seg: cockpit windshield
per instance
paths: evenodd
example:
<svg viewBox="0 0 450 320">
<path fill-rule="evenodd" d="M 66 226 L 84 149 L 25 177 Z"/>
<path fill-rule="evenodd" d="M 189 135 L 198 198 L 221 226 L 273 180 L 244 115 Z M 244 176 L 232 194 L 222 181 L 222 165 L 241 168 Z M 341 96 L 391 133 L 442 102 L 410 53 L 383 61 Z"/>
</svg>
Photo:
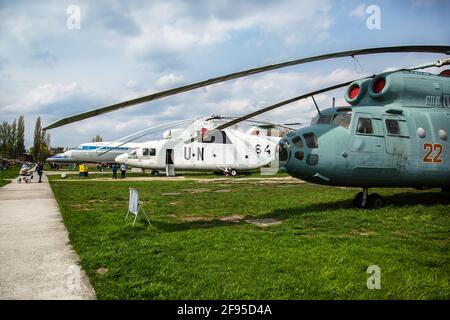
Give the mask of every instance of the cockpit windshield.
<svg viewBox="0 0 450 320">
<path fill-rule="evenodd" d="M 351 120 L 352 114 L 350 113 L 341 113 L 334 115 L 332 123 L 337 126 L 341 126 L 345 128 L 349 128 Z"/>
<path fill-rule="evenodd" d="M 135 150 L 133 151 L 128 154 L 128 158 L 131 159 L 136 159 L 137 157 L 137 150 Z"/>
<path fill-rule="evenodd" d="M 322 114 L 313 118 L 311 122 L 311 125 L 320 124 L 332 124 L 337 126 L 341 126 L 347 128 L 349 128 L 350 123 L 352 114 L 350 113 L 339 113 L 335 114 Z"/>
</svg>

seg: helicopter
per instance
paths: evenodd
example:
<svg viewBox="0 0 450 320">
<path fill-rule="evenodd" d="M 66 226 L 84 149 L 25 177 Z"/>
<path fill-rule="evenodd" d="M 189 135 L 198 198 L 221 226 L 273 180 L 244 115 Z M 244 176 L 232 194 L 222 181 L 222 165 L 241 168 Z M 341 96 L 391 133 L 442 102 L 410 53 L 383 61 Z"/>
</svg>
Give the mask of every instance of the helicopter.
<svg viewBox="0 0 450 320">
<path fill-rule="evenodd" d="M 137 148 L 130 152 L 119 155 L 115 159 L 115 163 L 122 163 L 132 167 L 151 169 L 151 175 L 159 175 L 159 170 L 165 170 L 167 176 L 174 176 L 176 170 L 196 171 L 194 170 L 212 171 L 217 174 L 221 173 L 235 177 L 240 171 L 248 171 L 266 167 L 261 171 L 269 173 L 271 164 L 275 161 L 277 146 L 282 136 L 295 129 L 286 125 L 254 120 L 250 121 L 254 126 L 244 132 L 238 128 L 230 127 L 224 130 L 208 133 L 209 130 L 215 128 L 218 124 L 233 118 L 216 115 L 195 119 L 188 128 L 177 128 L 168 130 L 163 133 L 163 139 L 144 142 Z M 190 144 L 183 143 L 187 139 L 192 139 Z"/>
<path fill-rule="evenodd" d="M 214 115 L 210 116 L 164 123 L 136 132 L 112 142 L 95 142 L 82 144 L 77 148 L 66 151 L 62 156 L 48 158 L 47 162 L 70 162 L 79 163 L 94 162 L 103 164 L 122 163 L 134 168 L 151 169 L 151 175 L 159 175 L 159 170 L 165 170 L 167 176 L 175 176 L 175 170 L 194 171 L 210 171 L 235 176 L 241 171 L 247 171 L 257 169 L 269 165 L 269 168 L 261 170 L 268 172 L 271 164 L 275 159 L 276 149 L 279 141 L 284 134 L 295 129 L 293 127 L 282 124 L 277 124 L 263 120 L 246 120 L 247 124 L 253 125 L 246 133 L 236 126 L 211 135 L 208 134 L 208 130 L 227 120 L 237 118 Z M 162 135 L 162 139 L 135 143 L 133 141 L 168 128 Z M 196 140 L 193 146 L 186 146 L 182 141 L 192 137 Z M 177 126 L 190 124 L 185 129 Z M 300 125 L 300 123 L 292 123 L 291 125 Z"/>
<path fill-rule="evenodd" d="M 448 135 L 450 131 L 450 73 L 448 69 L 437 75 L 416 70 L 432 67 L 441 67 L 450 64 L 450 58 L 444 58 L 417 66 L 395 70 L 345 82 L 310 92 L 275 104 L 221 124 L 213 129 L 207 130 L 209 134 L 226 129 L 248 119 L 296 101 L 347 86 L 345 98 L 350 105 L 330 108 L 321 111 L 316 104 L 318 115 L 309 126 L 289 133 L 278 143 L 278 159 L 280 169 L 295 177 L 312 183 L 336 186 L 360 187 L 364 189 L 354 197 L 354 205 L 361 208 L 381 207 L 384 202 L 379 194 L 368 194 L 369 187 L 385 187 L 442 188 L 444 192 L 450 189 L 450 168 L 448 162 L 450 158 Z M 183 86 L 93 110 L 58 120 L 44 129 L 50 129 L 137 104 L 154 100 L 217 83 L 285 67 L 329 59 L 381 53 L 422 52 L 450 54 L 450 46 L 431 46 L 419 45 L 373 48 L 340 52 L 304 58 L 242 71 Z M 194 142 L 192 137 L 183 142 L 187 144 Z"/>
</svg>

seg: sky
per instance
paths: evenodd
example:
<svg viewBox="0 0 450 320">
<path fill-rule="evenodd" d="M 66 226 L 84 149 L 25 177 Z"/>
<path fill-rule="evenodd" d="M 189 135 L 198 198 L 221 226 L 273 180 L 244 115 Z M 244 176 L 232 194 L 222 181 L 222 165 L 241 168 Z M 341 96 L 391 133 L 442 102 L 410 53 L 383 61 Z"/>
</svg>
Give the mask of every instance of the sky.
<svg viewBox="0 0 450 320">
<path fill-rule="evenodd" d="M 216 0 L 90 1 L 12 1 L 0 0 L 0 121 L 10 121 L 23 114 L 26 122 L 26 145 L 31 146 L 35 120 L 40 115 L 44 126 L 60 118 L 98 107 L 221 75 L 259 66 L 315 55 L 354 49 L 400 45 L 450 45 L 450 28 L 448 22 L 450 1 L 439 0 L 367 1 L 352 0 L 344 1 L 323 0 L 313 1 Z M 89 141 L 98 134 L 105 140 L 114 140 L 159 123 L 215 114 L 226 115 L 241 115 L 319 88 L 395 68 L 411 66 L 435 60 L 443 55 L 418 53 L 369 55 L 354 58 L 343 58 L 292 67 L 230 81 L 110 113 L 49 131 L 52 146 L 72 147 Z M 314 104 L 308 98 L 260 116 L 270 121 L 308 123 L 315 114 Z M 338 105 L 344 105 L 345 88 L 317 96 L 316 100 L 321 108 L 328 108 L 334 96 Z M 379 20 L 374 20 L 373 8 L 379 9 Z"/>
</svg>

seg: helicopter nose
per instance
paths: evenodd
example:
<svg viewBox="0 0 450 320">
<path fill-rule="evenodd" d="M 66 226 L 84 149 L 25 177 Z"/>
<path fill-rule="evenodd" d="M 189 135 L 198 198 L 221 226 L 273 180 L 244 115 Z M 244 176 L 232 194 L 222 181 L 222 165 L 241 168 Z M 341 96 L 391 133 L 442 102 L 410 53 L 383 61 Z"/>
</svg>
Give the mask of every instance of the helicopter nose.
<svg viewBox="0 0 450 320">
<path fill-rule="evenodd" d="M 115 160 L 116 163 L 126 164 L 128 157 L 128 153 L 123 153 L 125 154 L 122 154 L 116 157 Z"/>
<path fill-rule="evenodd" d="M 302 131 L 298 131 L 288 137 L 283 138 L 280 142 L 279 156 L 280 162 L 280 170 L 286 172 L 295 177 L 302 178 L 308 177 L 313 175 L 319 161 L 319 155 L 317 154 L 318 144 L 316 135 L 312 132 L 305 133 Z"/>
</svg>

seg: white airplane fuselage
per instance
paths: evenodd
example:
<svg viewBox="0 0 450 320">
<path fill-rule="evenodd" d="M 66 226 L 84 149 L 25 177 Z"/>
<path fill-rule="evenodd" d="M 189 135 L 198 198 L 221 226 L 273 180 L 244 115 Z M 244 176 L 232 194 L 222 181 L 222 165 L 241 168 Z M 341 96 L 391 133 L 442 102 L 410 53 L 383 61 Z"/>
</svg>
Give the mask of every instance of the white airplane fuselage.
<svg viewBox="0 0 450 320">
<path fill-rule="evenodd" d="M 93 142 L 91 143 L 86 143 L 82 144 L 76 149 L 69 150 L 64 152 L 64 156 L 70 159 L 73 159 L 77 162 L 110 163 L 114 163 L 115 158 L 119 155 L 125 153 L 130 152 L 141 145 L 140 143 L 129 143 L 121 145 L 117 142 Z"/>
</svg>

